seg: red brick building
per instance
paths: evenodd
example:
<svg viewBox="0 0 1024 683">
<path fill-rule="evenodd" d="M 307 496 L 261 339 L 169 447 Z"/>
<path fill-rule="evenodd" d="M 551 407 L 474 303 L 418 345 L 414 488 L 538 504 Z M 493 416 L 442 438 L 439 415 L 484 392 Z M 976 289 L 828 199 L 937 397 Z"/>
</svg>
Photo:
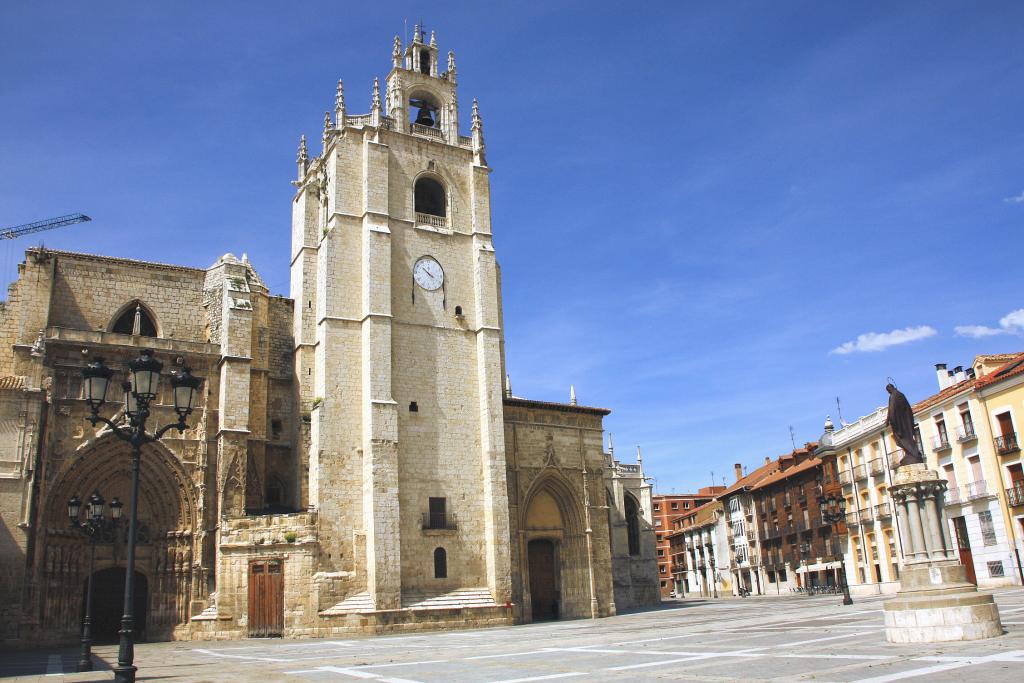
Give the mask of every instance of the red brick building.
<svg viewBox="0 0 1024 683">
<path fill-rule="evenodd" d="M 725 488 L 721 486 L 701 487 L 697 493 L 673 494 L 657 494 L 652 497 L 653 512 L 657 543 L 657 552 L 660 592 L 662 598 L 670 597 L 673 587 L 672 582 L 670 549 L 667 537 L 672 530 L 674 521 L 713 499 Z"/>
</svg>

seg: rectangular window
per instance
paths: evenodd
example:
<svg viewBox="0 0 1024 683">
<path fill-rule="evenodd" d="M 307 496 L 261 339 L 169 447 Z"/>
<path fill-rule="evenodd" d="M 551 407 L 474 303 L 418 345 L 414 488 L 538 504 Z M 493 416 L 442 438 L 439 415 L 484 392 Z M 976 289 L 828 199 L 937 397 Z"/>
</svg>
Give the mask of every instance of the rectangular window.
<svg viewBox="0 0 1024 683">
<path fill-rule="evenodd" d="M 973 422 L 968 403 L 963 403 L 958 406 L 961 420 L 964 438 L 970 438 L 974 436 L 975 432 Z"/>
<path fill-rule="evenodd" d="M 690 507 L 690 502 L 688 501 L 684 501 L 684 509 L 689 509 Z"/>
<path fill-rule="evenodd" d="M 447 529 L 446 498 L 442 497 L 430 497 L 428 500 L 429 509 L 428 516 L 428 528 L 435 529 Z"/>
<path fill-rule="evenodd" d="M 678 503 L 676 502 L 672 502 L 671 505 L 671 509 L 674 510 L 678 510 Z"/>
<path fill-rule="evenodd" d="M 983 543 L 986 546 L 995 545 L 997 541 L 992 518 L 991 512 L 987 510 L 978 513 L 978 517 L 982 535 Z"/>
<path fill-rule="evenodd" d="M 654 503 L 653 508 L 654 511 L 660 511 L 660 504 L 658 503 Z"/>
<path fill-rule="evenodd" d="M 988 561 L 987 565 L 990 577 L 995 578 L 1004 576 L 1004 567 L 1002 561 Z"/>
</svg>

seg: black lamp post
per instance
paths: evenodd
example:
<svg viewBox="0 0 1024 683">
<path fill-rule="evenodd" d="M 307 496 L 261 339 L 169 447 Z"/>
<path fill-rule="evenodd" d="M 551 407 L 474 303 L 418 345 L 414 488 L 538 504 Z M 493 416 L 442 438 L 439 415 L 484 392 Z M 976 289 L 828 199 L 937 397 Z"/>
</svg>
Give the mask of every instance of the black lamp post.
<svg viewBox="0 0 1024 683">
<path fill-rule="evenodd" d="M 101 422 L 108 426 L 117 437 L 129 443 L 131 448 L 132 482 L 130 505 L 124 601 L 124 609 L 119 636 L 118 664 L 114 669 L 117 683 L 134 683 L 137 669 L 134 665 L 134 619 L 133 608 L 135 552 L 141 448 L 144 444 L 157 441 L 170 429 L 174 428 L 181 432 L 187 428 L 186 419 L 194 407 L 195 397 L 202 380 L 193 376 L 187 367 L 171 373 L 175 409 L 179 421 L 161 427 L 151 434 L 146 432 L 146 422 L 150 414 L 149 405 L 155 398 L 163 364 L 154 358 L 151 350 L 142 350 L 138 358 L 129 363 L 131 381 L 121 384 L 124 391 L 124 419 L 120 425 L 98 414 L 105 401 L 113 371 L 98 358 L 83 369 L 86 399 L 91 411 L 89 419 L 93 426 Z"/>
<path fill-rule="evenodd" d="M 718 577 L 713 545 L 709 557 L 711 572 L 711 580 L 713 591 L 713 597 L 717 599 L 719 597 L 717 587 Z"/>
<path fill-rule="evenodd" d="M 78 667 L 79 672 L 92 671 L 91 648 L 91 625 L 95 547 L 103 532 L 117 525 L 121 517 L 122 503 L 115 497 L 109 504 L 111 515 L 111 520 L 105 519 L 104 512 L 105 501 L 97 490 L 88 498 L 86 521 L 80 522 L 79 515 L 82 503 L 76 494 L 67 503 L 69 519 L 73 527 L 85 534 L 89 538 L 90 552 L 86 599 L 86 607 L 82 627 L 80 656 Z"/>
<path fill-rule="evenodd" d="M 829 495 L 828 497 L 822 496 L 818 498 L 819 507 L 822 519 L 826 524 L 837 525 L 845 520 L 846 513 L 845 500 L 842 496 Z M 843 605 L 853 605 L 846 579 L 844 553 L 840 552 L 840 579 L 843 592 Z"/>
</svg>

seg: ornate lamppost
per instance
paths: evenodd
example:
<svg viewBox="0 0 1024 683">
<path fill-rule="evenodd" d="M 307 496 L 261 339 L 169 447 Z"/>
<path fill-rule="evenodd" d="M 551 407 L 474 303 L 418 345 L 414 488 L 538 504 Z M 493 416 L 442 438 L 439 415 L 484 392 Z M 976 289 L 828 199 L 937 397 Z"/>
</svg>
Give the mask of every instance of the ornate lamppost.
<svg viewBox="0 0 1024 683">
<path fill-rule="evenodd" d="M 94 567 L 96 545 L 104 531 L 114 528 L 120 521 L 123 504 L 116 496 L 109 504 L 112 519 L 106 520 L 104 508 L 105 500 L 97 490 L 88 499 L 86 519 L 83 523 L 78 519 L 82 503 L 76 494 L 67 503 L 68 514 L 72 527 L 82 532 L 89 538 L 90 552 L 86 597 L 86 608 L 82 626 L 80 658 L 77 671 L 91 671 L 93 667 L 91 657 L 91 627 Z"/>
<path fill-rule="evenodd" d="M 163 364 L 154 358 L 151 350 L 142 350 L 138 358 L 129 363 L 131 381 L 122 383 L 124 394 L 124 418 L 120 425 L 98 414 L 105 401 L 113 371 L 99 357 L 83 369 L 86 400 L 92 413 L 88 418 L 94 427 L 101 422 L 109 427 L 112 432 L 131 446 L 131 468 L 132 476 L 123 616 L 119 633 L 118 665 L 114 668 L 117 683 L 134 683 L 137 669 L 134 665 L 134 617 L 133 610 L 135 553 L 141 448 L 144 444 L 158 441 L 168 430 L 175 428 L 181 433 L 187 428 L 186 419 L 193 410 L 195 397 L 202 380 L 193 376 L 187 366 L 171 373 L 170 377 L 178 421 L 161 427 L 151 434 L 146 431 L 146 422 L 150 414 L 150 403 L 156 398 L 160 375 Z"/>
<path fill-rule="evenodd" d="M 838 523 L 845 522 L 846 510 L 844 497 L 831 494 L 827 497 L 823 496 L 818 498 L 819 507 L 822 519 L 826 523 L 832 525 L 834 529 L 838 530 Z M 844 553 L 840 552 L 840 579 L 843 592 L 843 605 L 852 605 L 853 603 L 846 578 Z"/>
</svg>

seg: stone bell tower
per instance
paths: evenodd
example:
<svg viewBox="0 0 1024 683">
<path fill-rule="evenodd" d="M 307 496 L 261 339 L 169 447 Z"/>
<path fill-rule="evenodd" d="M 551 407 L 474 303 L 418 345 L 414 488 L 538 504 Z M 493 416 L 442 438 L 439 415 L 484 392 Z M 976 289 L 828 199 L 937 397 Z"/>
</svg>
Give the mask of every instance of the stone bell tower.
<svg viewBox="0 0 1024 683">
<path fill-rule="evenodd" d="M 297 190 L 293 203 L 291 293 L 295 301 L 295 360 L 304 415 L 309 421 L 308 501 L 319 513 L 320 571 L 335 578 L 330 600 L 358 600 L 376 610 L 400 608 L 414 598 L 477 588 L 502 606 L 510 597 L 509 529 L 501 381 L 503 370 L 500 283 L 491 234 L 488 167 L 485 160 L 482 123 L 474 101 L 470 136 L 460 135 L 454 52 L 448 52 L 444 72 L 433 33 L 427 41 L 418 26 L 405 50 L 396 36 L 384 96 L 374 78 L 369 114 L 349 114 L 341 80 L 338 84 L 333 115 L 325 113 L 321 155 L 310 160 L 304 137 L 299 148 Z"/>
</svg>

